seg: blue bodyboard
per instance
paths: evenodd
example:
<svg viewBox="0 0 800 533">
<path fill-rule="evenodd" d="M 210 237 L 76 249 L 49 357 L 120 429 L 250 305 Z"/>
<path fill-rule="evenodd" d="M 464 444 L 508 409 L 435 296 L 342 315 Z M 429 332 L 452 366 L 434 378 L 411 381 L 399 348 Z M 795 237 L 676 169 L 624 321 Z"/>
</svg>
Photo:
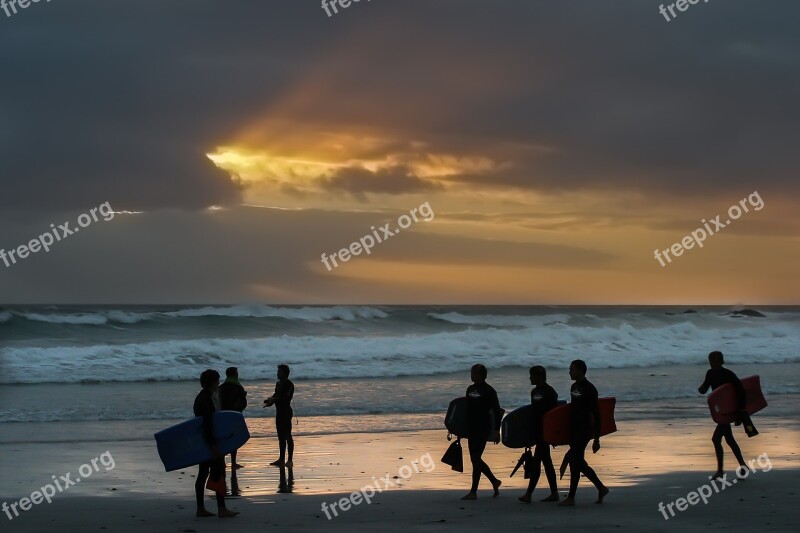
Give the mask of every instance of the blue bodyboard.
<svg viewBox="0 0 800 533">
<path fill-rule="evenodd" d="M 159 431 L 154 436 L 157 444 L 158 452 L 167 472 L 199 464 L 213 458 L 213 454 L 210 446 L 203 437 L 202 430 L 203 417 L 197 417 Z M 242 413 L 235 411 L 219 411 L 214 414 L 214 434 L 219 452 L 224 455 L 236 450 L 245 444 L 251 437 Z"/>
</svg>

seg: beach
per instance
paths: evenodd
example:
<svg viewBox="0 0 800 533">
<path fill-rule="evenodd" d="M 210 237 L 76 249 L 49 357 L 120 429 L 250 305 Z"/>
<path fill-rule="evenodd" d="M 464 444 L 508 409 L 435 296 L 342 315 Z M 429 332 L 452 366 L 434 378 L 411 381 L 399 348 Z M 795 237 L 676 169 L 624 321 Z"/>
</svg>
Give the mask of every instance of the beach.
<svg viewBox="0 0 800 533">
<path fill-rule="evenodd" d="M 7 504 L 0 519 L 10 531 L 175 531 L 254 530 L 269 527 L 289 531 L 373 529 L 428 531 L 507 529 L 618 530 L 694 531 L 718 526 L 731 530 L 788 531 L 794 524 L 800 436 L 800 363 L 796 348 L 800 332 L 798 308 L 761 308 L 764 317 L 744 316 L 725 308 L 625 307 L 346 307 L 196 306 L 58 307 L 9 308 L 1 314 L 0 456 L 4 482 L 0 488 L 0 501 Z M 531 505 L 517 501 L 527 484 L 521 471 L 508 478 L 522 451 L 489 444 L 484 458 L 504 484 L 497 499 L 484 479 L 476 501 L 461 501 L 469 486 L 469 456 L 464 443 L 465 474 L 454 472 L 439 461 L 449 445 L 443 422 L 449 400 L 465 395 L 471 363 L 482 361 L 507 413 L 530 402 L 529 365 L 542 364 L 548 369 L 548 382 L 566 399 L 571 382 L 566 369 L 577 355 L 585 358 L 601 397 L 615 396 L 618 432 L 603 437 L 601 451 L 586 457 L 611 492 L 602 505 L 595 505 L 596 490 L 583 479 L 574 509 L 537 502 L 548 493 L 542 478 Z M 207 368 L 224 369 L 236 365 L 250 402 L 245 414 L 251 437 L 237 458 L 244 467 L 228 483 L 229 507 L 242 513 L 231 520 L 194 517 L 194 467 L 165 473 L 152 435 L 191 416 L 200 372 Z M 715 465 L 707 400 L 696 391 L 707 369 L 707 346 L 722 347 L 729 365 L 740 377 L 759 375 L 769 406 L 753 418 L 761 434 L 748 439 L 740 427 L 733 429 L 746 461 L 756 460 L 753 473 L 745 480 L 681 511 L 676 502 L 707 483 Z M 297 447 L 292 470 L 268 466 L 278 455 L 273 411 L 260 405 L 273 392 L 275 365 L 289 362 L 295 387 L 293 431 Z M 68 474 L 81 479 L 43 501 L 31 495 Z M 564 457 L 564 446 L 552 451 L 556 467 Z M 733 477 L 733 457 L 726 446 L 726 468 Z M 568 474 L 558 484 L 563 499 L 568 488 Z M 217 509 L 209 491 L 207 509 Z"/>
<path fill-rule="evenodd" d="M 618 432 L 602 438 L 600 453 L 586 457 L 611 490 L 603 505 L 595 505 L 596 491 L 585 479 L 581 483 L 575 508 L 561 508 L 537 501 L 548 494 L 543 477 L 530 505 L 517 501 L 527 483 L 520 472 L 508 478 L 521 451 L 489 445 L 485 457 L 503 483 L 500 497 L 492 499 L 489 484 L 483 479 L 478 501 L 460 501 L 469 484 L 469 459 L 465 448 L 466 473 L 458 473 L 438 462 L 447 447 L 446 430 L 312 435 L 296 438 L 292 493 L 281 492 L 281 469 L 267 465 L 276 455 L 276 440 L 269 435 L 255 435 L 239 453 L 238 485 L 242 495 L 228 500 L 228 506 L 242 514 L 229 520 L 195 518 L 193 495 L 194 467 L 174 472 L 163 472 L 152 439 L 114 439 L 116 423 L 95 423 L 95 441 L 73 443 L 62 438 L 69 432 L 44 433 L 33 443 L 4 431 L 3 439 L 15 441 L 0 445 L 4 472 L 15 482 L 5 483 L 0 498 L 8 503 L 27 495 L 49 481 L 52 475 L 61 475 L 108 451 L 114 458 L 114 468 L 100 470 L 54 497 L 51 505 L 44 502 L 5 523 L 13 531 L 129 531 L 143 528 L 155 532 L 180 531 L 253 530 L 267 526 L 294 531 L 349 530 L 355 527 L 421 531 L 482 530 L 493 527 L 609 531 L 623 529 L 670 531 L 674 530 L 699 531 L 712 526 L 735 530 L 790 531 L 798 516 L 794 504 L 798 495 L 800 426 L 797 419 L 765 417 L 755 418 L 761 434 L 749 440 L 738 427 L 736 433 L 746 461 L 756 460 L 754 470 L 745 480 L 666 520 L 658 508 L 706 484 L 715 465 L 709 436 L 714 427 L 709 420 L 637 420 L 620 423 Z M 322 508 L 388 476 L 392 486 L 385 488 L 383 480 L 369 505 L 363 501 L 328 519 Z M 432 468 L 402 469 L 427 454 L 435 461 Z M 558 486 L 563 497 L 568 485 L 568 472 Z M 564 448 L 555 448 L 553 458 L 559 465 Z M 726 454 L 726 467 L 731 471 L 732 455 Z M 215 509 L 212 498 L 206 508 Z"/>
</svg>

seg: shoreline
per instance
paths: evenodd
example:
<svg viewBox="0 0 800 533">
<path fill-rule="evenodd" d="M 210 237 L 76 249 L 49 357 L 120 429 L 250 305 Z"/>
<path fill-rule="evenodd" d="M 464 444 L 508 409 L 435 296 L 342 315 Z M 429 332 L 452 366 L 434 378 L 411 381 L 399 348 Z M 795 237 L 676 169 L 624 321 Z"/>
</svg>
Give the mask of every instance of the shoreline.
<svg viewBox="0 0 800 533">
<path fill-rule="evenodd" d="M 266 466 L 276 456 L 277 440 L 270 438 L 251 439 L 240 451 L 238 461 L 246 466 L 236 474 L 241 496 L 230 500 L 228 506 L 243 513 L 231 521 L 194 519 L 193 483 L 196 467 L 165 473 L 157 455 L 154 442 L 102 440 L 91 442 L 0 443 L 3 468 L 10 481 L 0 488 L 0 501 L 12 502 L 29 495 L 57 475 L 76 471 L 79 466 L 107 451 L 114 457 L 114 469 L 102 470 L 54 498 L 52 504 L 42 503 L 9 523 L 14 531 L 76 531 L 105 529 L 126 531 L 144 525 L 151 531 L 210 531 L 212 527 L 253 529 L 266 523 L 303 531 L 327 527 L 346 529 L 356 526 L 422 530 L 440 529 L 442 523 L 474 530 L 501 525 L 516 527 L 534 519 L 536 527 L 563 526 L 565 512 L 576 520 L 569 528 L 621 527 L 658 528 L 681 524 L 699 528 L 713 522 L 734 529 L 743 516 L 763 530 L 783 531 L 796 520 L 790 502 L 800 477 L 798 455 L 800 431 L 792 418 L 762 417 L 754 419 L 761 435 L 748 440 L 738 427 L 734 431 L 746 461 L 766 454 L 771 465 L 769 472 L 759 471 L 749 480 L 703 507 L 697 506 L 666 522 L 657 511 L 657 503 L 672 501 L 705 483 L 715 466 L 710 437 L 714 424 L 707 420 L 638 420 L 619 423 L 619 432 L 602 438 L 599 454 L 586 457 L 612 493 L 602 507 L 594 505 L 595 491 L 585 480 L 581 481 L 576 509 L 551 508 L 537 503 L 527 506 L 516 501 L 527 484 L 521 473 L 508 477 L 521 451 L 489 444 L 484 459 L 503 482 L 500 498 L 493 500 L 487 480 L 482 480 L 478 502 L 460 502 L 469 485 L 469 456 L 464 449 L 465 474 L 454 472 L 438 461 L 449 444 L 444 429 L 411 432 L 353 433 L 296 437 L 293 494 L 278 493 L 282 469 Z M 321 504 L 355 492 L 387 475 L 394 485 L 369 506 L 361 505 L 328 522 L 321 511 Z M 788 502 L 782 511 L 751 519 L 750 513 L 724 513 L 724 505 L 740 505 L 738 494 L 755 503 Z M 399 478 L 400 468 L 429 453 L 436 468 L 414 474 L 406 481 Z M 566 449 L 558 446 L 552 453 L 557 467 Z M 543 477 L 534 500 L 547 494 Z M 568 473 L 558 484 L 562 496 L 568 485 Z M 726 447 L 726 464 L 730 470 L 732 456 Z M 109 439 L 114 429 L 104 428 Z M 216 509 L 211 499 L 208 508 Z"/>
</svg>

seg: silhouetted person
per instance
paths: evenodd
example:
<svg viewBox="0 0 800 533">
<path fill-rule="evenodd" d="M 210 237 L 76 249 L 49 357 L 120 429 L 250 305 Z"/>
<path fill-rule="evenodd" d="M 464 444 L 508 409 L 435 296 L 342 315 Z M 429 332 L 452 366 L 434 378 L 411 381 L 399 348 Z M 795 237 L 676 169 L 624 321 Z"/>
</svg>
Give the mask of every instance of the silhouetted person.
<svg viewBox="0 0 800 533">
<path fill-rule="evenodd" d="M 247 405 L 247 393 L 240 383 L 238 371 L 237 367 L 229 367 L 226 371 L 226 380 L 219 388 L 219 394 L 221 410 L 229 410 L 243 412 Z M 238 449 L 231 452 L 231 462 L 232 472 L 243 467 L 236 462 Z"/>
<path fill-rule="evenodd" d="M 744 411 L 745 405 L 745 391 L 741 382 L 734 372 L 723 367 L 724 361 L 723 354 L 718 351 L 712 351 L 708 357 L 710 368 L 706 374 L 705 379 L 698 389 L 700 394 L 704 394 L 708 391 L 709 387 L 713 390 L 725 384 L 730 383 L 735 387 L 737 396 L 737 406 L 740 411 Z M 713 477 L 717 478 L 723 476 L 723 450 L 721 442 L 723 437 L 741 466 L 746 466 L 740 449 L 733 435 L 730 423 L 718 423 L 712 437 L 717 461 L 717 470 Z"/>
<path fill-rule="evenodd" d="M 581 474 L 591 481 L 598 490 L 598 498 L 595 503 L 600 504 L 609 491 L 602 483 L 594 471 L 584 459 L 585 449 L 589 441 L 594 439 L 592 450 L 595 454 L 600 448 L 600 431 L 601 423 L 598 399 L 598 391 L 586 378 L 587 367 L 585 362 L 581 360 L 574 360 L 569 367 L 569 375 L 574 382 L 571 387 L 571 401 L 570 406 L 571 430 L 570 447 L 568 451 L 570 474 L 570 485 L 568 497 L 559 503 L 560 506 L 575 506 L 575 498 Z"/>
<path fill-rule="evenodd" d="M 529 471 L 530 478 L 527 490 L 519 500 L 527 503 L 531 503 L 531 497 L 540 477 L 542 465 L 549 485 L 551 495 L 539 501 L 544 502 L 558 502 L 559 498 L 555 470 L 550 453 L 549 444 L 543 441 L 543 415 L 558 405 L 558 393 L 546 381 L 546 371 L 544 367 L 536 365 L 530 368 L 530 381 L 535 387 L 531 392 L 531 399 L 535 450 L 531 467 Z"/>
<path fill-rule="evenodd" d="M 278 365 L 277 374 L 277 381 L 274 394 L 270 397 L 264 400 L 264 406 L 269 407 L 273 405 L 276 407 L 276 426 L 279 443 L 279 448 L 280 452 L 279 459 L 271 463 L 272 466 L 293 466 L 292 460 L 294 448 L 294 444 L 292 434 L 292 423 L 293 411 L 291 406 L 291 402 L 294 392 L 294 385 L 289 379 L 290 369 L 286 364 Z M 288 452 L 288 460 L 285 460 L 287 450 Z"/>
<path fill-rule="evenodd" d="M 461 499 L 468 500 L 473 500 L 477 498 L 477 492 L 481 474 L 485 475 L 492 484 L 495 497 L 499 495 L 500 480 L 496 478 L 487 464 L 483 461 L 482 456 L 489 438 L 496 444 L 500 442 L 500 428 L 503 411 L 500 406 L 496 390 L 485 382 L 488 372 L 483 364 L 475 364 L 471 369 L 471 379 L 474 383 L 469 386 L 466 392 L 468 420 L 468 447 L 473 470 L 471 490 Z"/>
<path fill-rule="evenodd" d="M 225 467 L 224 456 L 220 455 L 214 436 L 213 420 L 215 409 L 213 394 L 218 389 L 220 376 L 217 371 L 209 369 L 201 374 L 200 378 L 202 389 L 195 399 L 193 408 L 195 417 L 203 417 L 203 437 L 211 448 L 213 455 L 212 459 L 199 464 L 199 469 L 195 485 L 197 509 L 196 516 L 201 517 L 216 516 L 204 508 L 204 492 L 206 483 L 209 477 L 214 481 L 224 481 L 224 473 Z M 222 518 L 235 516 L 240 513 L 226 509 L 224 494 L 216 491 L 216 498 L 218 506 L 218 516 Z"/>
</svg>

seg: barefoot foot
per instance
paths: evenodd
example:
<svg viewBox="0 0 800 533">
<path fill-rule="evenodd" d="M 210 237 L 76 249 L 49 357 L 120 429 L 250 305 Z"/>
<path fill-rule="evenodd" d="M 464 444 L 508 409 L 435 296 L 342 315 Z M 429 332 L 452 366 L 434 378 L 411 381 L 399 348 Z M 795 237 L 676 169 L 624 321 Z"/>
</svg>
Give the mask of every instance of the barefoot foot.
<svg viewBox="0 0 800 533">
<path fill-rule="evenodd" d="M 558 506 L 574 506 L 575 502 L 574 498 L 570 497 L 568 497 L 562 501 L 558 503 Z"/>
</svg>

